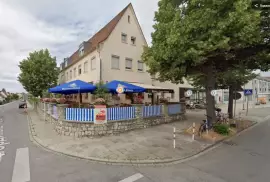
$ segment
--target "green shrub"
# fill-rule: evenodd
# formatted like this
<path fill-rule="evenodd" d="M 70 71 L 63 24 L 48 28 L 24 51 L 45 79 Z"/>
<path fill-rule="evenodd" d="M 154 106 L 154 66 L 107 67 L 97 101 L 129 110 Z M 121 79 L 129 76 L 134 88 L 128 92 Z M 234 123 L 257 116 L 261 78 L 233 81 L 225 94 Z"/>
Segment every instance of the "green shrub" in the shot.
<path fill-rule="evenodd" d="M 225 124 L 216 124 L 218 125 L 214 125 L 214 131 L 218 133 L 219 134 L 224 135 L 228 135 L 229 133 L 229 126 Z"/>

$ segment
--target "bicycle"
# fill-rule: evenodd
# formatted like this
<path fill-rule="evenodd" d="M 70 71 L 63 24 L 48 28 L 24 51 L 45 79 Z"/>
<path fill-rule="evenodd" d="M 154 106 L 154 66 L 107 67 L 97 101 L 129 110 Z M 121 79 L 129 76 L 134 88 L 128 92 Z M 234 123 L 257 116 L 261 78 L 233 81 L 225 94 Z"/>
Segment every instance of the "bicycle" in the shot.
<path fill-rule="evenodd" d="M 227 114 L 222 113 L 220 108 L 216 108 L 216 113 L 217 123 L 223 123 L 228 124 L 229 120 L 229 118 Z"/>
<path fill-rule="evenodd" d="M 200 126 L 198 131 L 198 135 L 201 136 L 203 132 L 205 132 L 213 127 L 211 126 L 213 125 L 209 125 L 208 122 L 207 118 L 208 118 L 212 119 L 213 118 L 207 115 L 205 115 L 206 117 L 205 121 L 204 119 L 203 122 Z"/>

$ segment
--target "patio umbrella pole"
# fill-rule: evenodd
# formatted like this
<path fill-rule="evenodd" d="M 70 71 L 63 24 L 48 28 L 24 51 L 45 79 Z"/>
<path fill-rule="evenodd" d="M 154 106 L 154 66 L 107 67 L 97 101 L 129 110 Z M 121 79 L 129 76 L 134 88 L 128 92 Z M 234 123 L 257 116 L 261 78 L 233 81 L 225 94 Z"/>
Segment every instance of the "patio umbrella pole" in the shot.
<path fill-rule="evenodd" d="M 79 108 L 81 108 L 81 107 L 80 104 L 81 106 L 80 100 L 81 102 L 81 95 L 79 90 Z"/>
<path fill-rule="evenodd" d="M 53 114 L 52 113 L 52 111 L 51 98 L 52 94 L 50 94 L 50 98 L 49 109 L 49 115 Z M 52 119 L 50 115 L 50 117 L 50 122 Z"/>

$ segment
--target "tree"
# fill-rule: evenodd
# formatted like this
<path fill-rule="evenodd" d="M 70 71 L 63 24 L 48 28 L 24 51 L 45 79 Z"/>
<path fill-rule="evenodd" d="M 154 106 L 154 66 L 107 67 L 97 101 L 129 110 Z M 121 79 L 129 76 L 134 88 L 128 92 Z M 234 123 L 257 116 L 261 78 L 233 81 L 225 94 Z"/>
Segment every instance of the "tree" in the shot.
<path fill-rule="evenodd" d="M 95 91 L 94 92 L 96 98 L 102 98 L 106 101 L 108 101 L 108 97 L 107 97 L 109 92 L 107 88 L 106 88 L 104 83 L 102 82 L 104 81 L 101 81 L 95 84 L 96 88 L 97 87 Z"/>
<path fill-rule="evenodd" d="M 158 2 L 159 8 L 155 15 L 155 20 L 154 31 L 152 34 L 152 47 L 146 47 L 142 57 L 144 61 L 149 67 L 148 71 L 152 74 L 157 76 L 160 81 L 170 81 L 174 83 L 180 83 L 184 77 L 201 74 L 205 77 L 205 81 L 204 85 L 206 92 L 207 109 L 208 121 L 215 120 L 214 99 L 211 95 L 211 90 L 216 89 L 216 81 L 217 74 L 230 70 L 242 65 L 249 69 L 259 69 L 268 70 L 270 61 L 269 56 L 269 45 L 263 38 L 261 28 L 261 19 L 259 11 L 251 8 L 251 0 L 210 0 L 206 1 L 196 0 L 189 1 L 185 0 L 162 0 Z"/>
<path fill-rule="evenodd" d="M 258 75 L 252 72 L 252 70 L 248 70 L 243 68 L 244 67 L 238 67 L 240 68 L 231 69 L 226 72 L 222 72 L 218 74 L 216 74 L 216 83 L 215 88 L 218 89 L 229 89 L 229 99 L 228 110 L 229 118 L 233 118 L 233 105 L 234 93 L 240 89 L 242 89 L 241 87 L 247 83 L 254 78 L 258 76 Z M 188 79 L 192 85 L 196 88 L 200 88 L 200 89 L 204 87 L 205 79 L 206 79 L 204 75 L 200 74 L 196 75 L 194 75 L 190 77 L 188 77 Z"/>
<path fill-rule="evenodd" d="M 19 63 L 19 67 L 21 71 L 20 75 L 18 77 L 19 82 L 23 85 L 24 89 L 31 94 L 36 97 L 40 96 L 41 97 L 44 90 L 46 90 L 51 87 L 56 86 L 59 72 L 59 70 L 57 67 L 56 58 L 52 58 L 48 50 L 46 49 L 44 50 L 36 51 L 29 54 L 28 58 L 23 60 Z"/>

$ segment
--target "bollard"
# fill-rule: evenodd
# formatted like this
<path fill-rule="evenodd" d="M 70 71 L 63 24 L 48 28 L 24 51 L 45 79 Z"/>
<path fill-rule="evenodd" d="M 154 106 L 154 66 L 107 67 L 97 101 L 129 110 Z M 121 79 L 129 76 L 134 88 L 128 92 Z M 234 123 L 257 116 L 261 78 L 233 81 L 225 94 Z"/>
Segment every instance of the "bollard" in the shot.
<path fill-rule="evenodd" d="M 192 134 L 193 132 L 192 137 L 193 142 L 195 139 L 195 121 L 193 124 Z"/>
<path fill-rule="evenodd" d="M 206 130 L 208 136 L 208 120 L 206 120 Z"/>
<path fill-rule="evenodd" d="M 176 130 L 174 126 L 173 131 L 173 146 L 175 150 L 175 144 L 176 146 L 175 139 L 176 138 L 175 133 L 176 131 L 174 130 Z"/>

